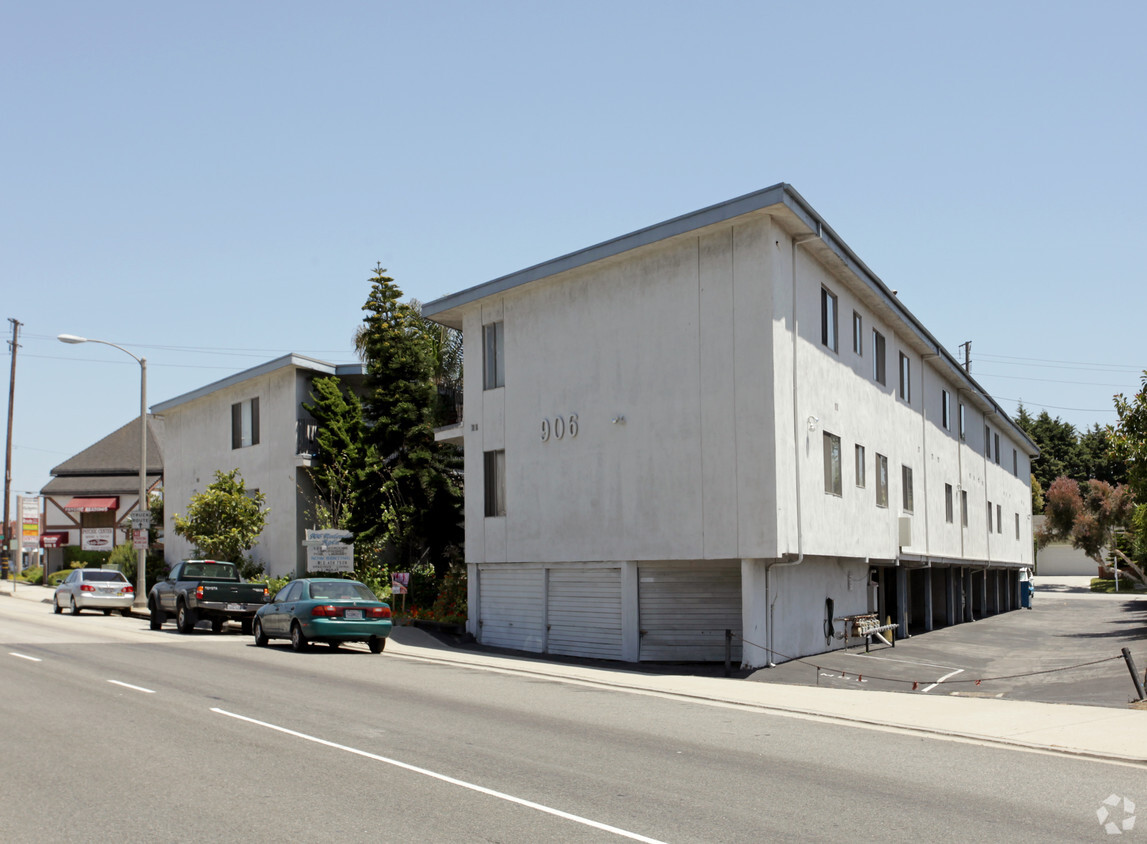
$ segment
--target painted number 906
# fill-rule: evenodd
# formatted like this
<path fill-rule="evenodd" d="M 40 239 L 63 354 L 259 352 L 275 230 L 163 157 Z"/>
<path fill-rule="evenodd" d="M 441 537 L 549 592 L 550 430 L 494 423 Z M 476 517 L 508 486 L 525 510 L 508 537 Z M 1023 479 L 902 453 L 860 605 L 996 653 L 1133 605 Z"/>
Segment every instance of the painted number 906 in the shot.
<path fill-rule="evenodd" d="M 572 439 L 578 435 L 578 415 L 574 413 L 567 417 L 557 416 L 552 420 L 544 417 L 541 421 L 541 441 L 548 442 L 551 438 L 561 440 L 568 434 Z"/>

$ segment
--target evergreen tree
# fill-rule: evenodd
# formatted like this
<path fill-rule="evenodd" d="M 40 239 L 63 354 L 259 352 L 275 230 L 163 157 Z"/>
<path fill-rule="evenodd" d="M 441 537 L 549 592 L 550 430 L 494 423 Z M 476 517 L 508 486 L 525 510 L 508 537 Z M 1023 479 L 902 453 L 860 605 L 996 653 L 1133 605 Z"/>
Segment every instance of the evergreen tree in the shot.
<path fill-rule="evenodd" d="M 436 443 L 432 427 L 436 402 L 432 345 L 418 309 L 400 301 L 401 290 L 379 264 L 371 281 L 371 289 L 364 307 L 364 324 L 356 339 L 366 364 L 365 393 L 363 404 L 365 455 L 349 522 L 358 539 L 389 542 L 405 565 L 427 557 L 440 575 L 447 569 L 449 549 L 462 545 L 462 493 L 457 449 Z"/>
<path fill-rule="evenodd" d="M 346 529 L 354 509 L 357 494 L 367 461 L 367 444 L 364 440 L 363 410 L 358 396 L 352 391 L 343 389 L 341 381 L 333 376 L 313 379 L 311 392 L 312 404 L 304 403 L 303 407 L 316 421 L 316 449 L 309 472 L 316 494 L 314 505 L 316 523 L 319 527 Z"/>

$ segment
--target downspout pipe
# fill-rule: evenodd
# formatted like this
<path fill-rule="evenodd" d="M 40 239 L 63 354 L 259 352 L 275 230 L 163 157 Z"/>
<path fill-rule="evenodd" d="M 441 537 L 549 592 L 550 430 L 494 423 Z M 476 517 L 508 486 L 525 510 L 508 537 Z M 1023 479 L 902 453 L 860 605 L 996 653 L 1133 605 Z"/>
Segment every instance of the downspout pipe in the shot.
<path fill-rule="evenodd" d="M 795 567 L 804 562 L 802 510 L 801 505 L 801 463 L 800 446 L 801 432 L 798 399 L 798 348 L 799 334 L 797 284 L 797 247 L 808 241 L 822 238 L 821 222 L 817 219 L 815 232 L 795 235 L 791 239 L 792 353 L 792 416 L 794 440 L 794 483 L 797 551 L 793 559 L 773 561 L 765 566 L 765 597 L 767 616 L 767 637 L 768 667 L 776 667 L 773 658 L 775 638 L 774 606 L 779 594 L 770 585 L 770 574 L 773 567 Z"/>

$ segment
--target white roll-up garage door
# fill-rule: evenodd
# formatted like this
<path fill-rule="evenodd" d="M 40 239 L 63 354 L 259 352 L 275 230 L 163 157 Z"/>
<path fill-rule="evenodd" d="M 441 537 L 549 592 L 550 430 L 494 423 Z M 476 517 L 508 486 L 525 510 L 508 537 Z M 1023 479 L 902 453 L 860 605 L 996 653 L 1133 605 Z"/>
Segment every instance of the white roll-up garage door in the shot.
<path fill-rule="evenodd" d="M 739 561 L 701 561 L 685 563 L 664 562 L 639 564 L 640 661 L 722 661 L 725 657 L 725 630 L 733 631 L 732 660 L 739 663 L 741 657 L 741 571 Z"/>
<path fill-rule="evenodd" d="M 479 567 L 480 589 L 479 641 L 490 646 L 537 652 L 544 650 L 545 577 L 541 566 L 514 566 L 493 568 Z"/>
<path fill-rule="evenodd" d="M 577 566 L 550 567 L 548 574 L 548 627 L 547 636 L 549 653 L 616 660 L 622 659 L 622 610 L 620 569 Z"/>

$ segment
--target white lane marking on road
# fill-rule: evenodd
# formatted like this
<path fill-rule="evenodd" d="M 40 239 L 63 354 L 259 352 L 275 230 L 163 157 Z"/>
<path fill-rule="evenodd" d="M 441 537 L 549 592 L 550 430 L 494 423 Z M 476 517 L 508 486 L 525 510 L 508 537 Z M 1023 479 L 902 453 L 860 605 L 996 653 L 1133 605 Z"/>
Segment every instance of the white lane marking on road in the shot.
<path fill-rule="evenodd" d="M 9 655 L 30 661 L 39 662 L 43 659 L 33 657 L 16 652 L 9 652 Z"/>
<path fill-rule="evenodd" d="M 387 764 L 467 789 L 620 836 L 649 844 L 664 844 L 664 842 L 540 804 L 402 762 L 358 749 L 325 740 L 283 727 L 254 719 L 218 708 L 211 708 L 213 712 L 242 721 L 286 734 L 291 736 Z"/>
<path fill-rule="evenodd" d="M 923 693 L 927 693 L 948 679 L 964 671 L 964 669 L 957 669 L 949 673 L 938 679 L 936 682 L 921 690 Z"/>
<path fill-rule="evenodd" d="M 126 688 L 144 693 L 151 694 L 157 693 L 155 691 L 115 680 L 109 680 L 107 682 Z"/>

